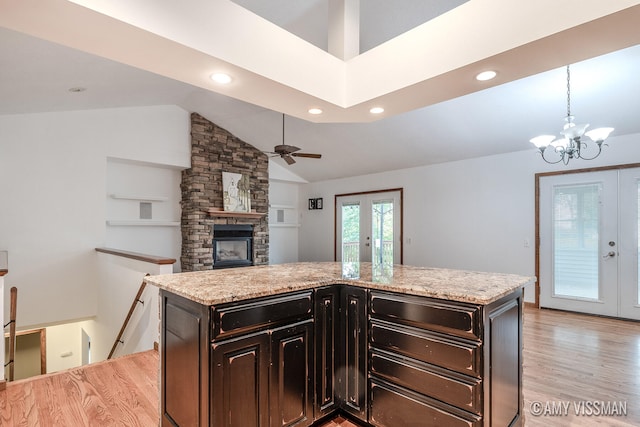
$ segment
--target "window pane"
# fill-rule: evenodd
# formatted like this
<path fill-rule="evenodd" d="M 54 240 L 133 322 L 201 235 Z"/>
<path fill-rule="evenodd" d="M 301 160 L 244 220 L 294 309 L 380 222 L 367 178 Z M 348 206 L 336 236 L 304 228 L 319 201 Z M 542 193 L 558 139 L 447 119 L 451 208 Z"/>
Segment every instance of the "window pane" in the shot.
<path fill-rule="evenodd" d="M 347 204 L 342 206 L 342 262 L 359 262 L 360 258 L 359 250 L 360 242 L 360 208 L 359 204 Z"/>
<path fill-rule="evenodd" d="M 599 293 L 599 202 L 600 184 L 587 184 L 589 185 L 559 186 L 554 188 L 554 214 L 553 223 L 554 239 L 553 243 L 554 251 L 554 266 L 553 270 L 554 284 L 554 294 L 579 298 L 598 299 Z"/>
<path fill-rule="evenodd" d="M 388 201 L 373 201 L 372 206 L 372 262 L 382 267 L 389 267 L 393 265 L 393 222 L 393 200 Z"/>

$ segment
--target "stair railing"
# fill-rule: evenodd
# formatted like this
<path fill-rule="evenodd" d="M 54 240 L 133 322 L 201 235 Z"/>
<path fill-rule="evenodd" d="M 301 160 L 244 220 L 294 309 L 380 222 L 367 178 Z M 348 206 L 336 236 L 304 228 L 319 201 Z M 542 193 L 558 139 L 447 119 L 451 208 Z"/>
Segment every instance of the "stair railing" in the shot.
<path fill-rule="evenodd" d="M 9 376 L 8 381 L 10 382 L 14 380 L 14 369 L 15 365 L 14 361 L 15 355 L 16 325 L 17 303 L 17 288 L 13 286 L 10 290 L 10 319 L 8 323 L 4 325 L 4 330 L 9 325 L 9 361 L 5 363 L 4 367 L 9 366 Z"/>
<path fill-rule="evenodd" d="M 147 283 L 143 280 L 136 295 L 133 300 L 128 313 L 118 334 L 115 340 L 107 359 L 111 359 L 119 343 L 120 344 L 124 344 L 122 337 L 124 333 L 134 311 L 138 304 L 144 305 L 144 301 L 140 299 L 145 288 Z M 148 272 L 145 276 L 146 277 L 150 275 Z"/>

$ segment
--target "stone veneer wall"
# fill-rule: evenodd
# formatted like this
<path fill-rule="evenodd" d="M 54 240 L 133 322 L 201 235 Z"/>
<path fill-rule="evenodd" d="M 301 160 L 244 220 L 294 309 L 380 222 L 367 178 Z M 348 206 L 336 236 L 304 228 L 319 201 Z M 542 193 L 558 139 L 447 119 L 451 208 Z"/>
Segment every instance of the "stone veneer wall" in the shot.
<path fill-rule="evenodd" d="M 234 136 L 196 113 L 191 114 L 191 131 L 192 163 L 191 168 L 183 171 L 181 187 L 182 197 L 182 216 L 181 220 L 182 240 L 182 252 L 181 259 L 182 271 L 192 271 L 209 270 L 213 268 L 212 240 L 212 224 L 234 224 L 238 223 L 254 225 L 253 252 L 255 265 L 268 264 L 269 260 L 268 244 L 269 240 L 267 214 L 259 219 L 235 218 L 222 218 L 209 215 L 205 209 L 214 207 L 223 209 L 222 171 L 246 174 L 250 176 L 251 204 L 252 209 L 259 213 L 268 213 L 268 190 L 269 186 L 268 165 L 268 158 L 264 153 Z"/>

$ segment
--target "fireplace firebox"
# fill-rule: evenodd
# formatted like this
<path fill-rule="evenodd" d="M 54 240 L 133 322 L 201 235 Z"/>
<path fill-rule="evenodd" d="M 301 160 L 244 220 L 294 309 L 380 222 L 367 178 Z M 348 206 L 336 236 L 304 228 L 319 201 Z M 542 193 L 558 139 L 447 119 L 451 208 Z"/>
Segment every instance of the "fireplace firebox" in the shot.
<path fill-rule="evenodd" d="M 248 224 L 213 224 L 213 269 L 249 266 L 253 265 L 253 226 Z"/>

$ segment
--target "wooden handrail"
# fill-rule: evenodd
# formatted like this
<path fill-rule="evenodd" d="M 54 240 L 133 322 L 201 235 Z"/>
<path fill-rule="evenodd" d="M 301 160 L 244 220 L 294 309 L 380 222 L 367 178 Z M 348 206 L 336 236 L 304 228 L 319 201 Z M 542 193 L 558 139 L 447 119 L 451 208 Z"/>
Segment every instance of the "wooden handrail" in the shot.
<path fill-rule="evenodd" d="M 136 260 L 154 264 L 161 265 L 175 264 L 176 260 L 172 258 L 161 257 L 152 255 L 149 255 L 133 252 L 109 248 L 95 248 L 96 251 L 99 252 L 113 255 Z"/>
<path fill-rule="evenodd" d="M 146 282 L 143 280 L 135 297 L 132 303 L 128 313 L 120 330 L 115 340 L 107 359 L 111 359 L 115 351 L 118 344 L 120 343 L 124 344 L 125 343 L 121 340 L 122 336 L 138 303 L 144 304 L 144 301 L 141 301 L 140 298 L 146 286 Z M 145 277 L 149 276 L 148 272 Z"/>
<path fill-rule="evenodd" d="M 17 306 L 17 288 L 13 286 L 10 290 L 10 319 L 8 324 L 3 327 L 9 326 L 10 330 L 9 337 L 9 361 L 5 366 L 9 365 L 9 376 L 8 381 L 14 381 L 14 369 L 15 365 L 14 361 L 15 353 L 16 322 Z"/>

